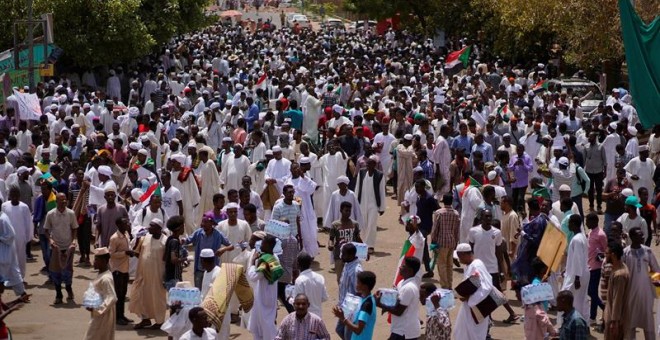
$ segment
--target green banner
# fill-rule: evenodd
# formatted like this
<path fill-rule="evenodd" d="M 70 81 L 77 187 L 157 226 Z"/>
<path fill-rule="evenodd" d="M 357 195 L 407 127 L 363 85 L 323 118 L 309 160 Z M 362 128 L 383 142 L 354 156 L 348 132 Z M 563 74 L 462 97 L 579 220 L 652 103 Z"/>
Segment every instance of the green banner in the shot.
<path fill-rule="evenodd" d="M 11 69 L 13 70 L 3 72 L 8 75 L 10 80 L 10 87 L 17 87 L 21 88 L 25 86 L 29 85 L 29 75 L 27 70 L 15 70 Z M 35 84 L 41 81 L 41 77 L 37 68 L 34 72 L 34 78 Z M 5 100 L 4 91 L 0 91 L 0 104 L 3 104 Z M 0 78 L 0 89 L 4 89 L 4 84 L 3 79 Z M 0 75 L 2 75 L 1 71 Z"/>
<path fill-rule="evenodd" d="M 47 51 L 47 55 L 44 55 L 44 49 L 42 45 L 34 45 L 33 51 L 34 65 L 37 66 L 45 61 L 48 56 L 54 50 L 55 46 L 54 44 L 49 44 Z M 11 50 L 10 50 L 0 53 L 0 74 L 16 68 L 14 64 L 14 60 L 13 55 Z M 28 59 L 28 48 L 22 49 L 19 53 L 19 61 L 20 67 L 27 67 L 29 62 Z"/>
<path fill-rule="evenodd" d="M 650 24 L 645 24 L 637 14 L 630 0 L 619 0 L 622 33 L 627 64 L 629 73 L 630 89 L 639 118 L 643 126 L 648 129 L 656 124 L 660 124 L 660 16 L 656 16 Z"/>

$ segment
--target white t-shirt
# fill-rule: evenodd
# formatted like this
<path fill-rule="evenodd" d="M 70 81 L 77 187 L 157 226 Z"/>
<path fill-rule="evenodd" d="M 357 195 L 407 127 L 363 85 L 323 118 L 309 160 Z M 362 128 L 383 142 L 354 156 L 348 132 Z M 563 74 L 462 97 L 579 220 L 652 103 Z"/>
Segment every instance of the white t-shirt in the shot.
<path fill-rule="evenodd" d="M 489 273 L 499 273 L 499 269 L 496 254 L 496 247 L 500 245 L 503 240 L 501 231 L 493 227 L 489 230 L 484 230 L 480 225 L 475 227 L 470 228 L 468 236 L 468 242 L 473 244 L 473 251 L 475 257 L 483 262 Z"/>
<path fill-rule="evenodd" d="M 220 272 L 220 268 L 219 266 L 215 266 L 210 272 L 204 271 L 202 285 L 201 293 L 202 299 L 204 299 L 212 286 L 214 281 Z"/>
<path fill-rule="evenodd" d="M 418 280 L 415 276 L 408 279 L 397 283 L 398 299 L 400 304 L 407 307 L 401 316 L 392 315 L 391 322 L 391 332 L 409 339 L 418 338 L 421 334 L 421 330 L 419 320 L 419 291 Z"/>
<path fill-rule="evenodd" d="M 646 221 L 642 217 L 638 215 L 635 219 L 631 219 L 628 213 L 624 213 L 616 220 L 621 223 L 623 227 L 623 231 L 626 235 L 632 228 L 639 227 L 644 235 L 644 240 L 648 239 L 648 229 Z"/>
<path fill-rule="evenodd" d="M 179 216 L 179 208 L 177 202 L 182 201 L 182 196 L 180 190 L 172 186 L 167 190 L 162 190 L 162 207 L 163 209 L 169 217 Z"/>

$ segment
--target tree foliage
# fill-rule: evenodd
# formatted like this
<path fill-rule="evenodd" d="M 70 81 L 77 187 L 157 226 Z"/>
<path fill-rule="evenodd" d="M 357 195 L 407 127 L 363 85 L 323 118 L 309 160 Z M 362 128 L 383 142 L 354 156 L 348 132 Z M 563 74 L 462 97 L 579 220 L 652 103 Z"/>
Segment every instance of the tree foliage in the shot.
<path fill-rule="evenodd" d="M 130 61 L 150 53 L 177 34 L 188 32 L 203 27 L 208 23 L 204 11 L 210 0 L 34 0 L 34 15 L 37 19 L 41 13 L 53 13 L 55 42 L 75 64 L 86 67 Z M 26 19 L 26 0 L 1 0 L 0 5 L 0 30 L 6 33 L 0 37 L 0 49 L 13 48 L 12 26 L 16 20 Z"/>
<path fill-rule="evenodd" d="M 604 60 L 623 60 L 623 46 L 621 38 L 617 0 L 569 0 L 559 1 L 537 0 L 348 0 L 346 7 L 354 12 L 376 19 L 386 18 L 400 12 L 402 16 L 402 23 L 408 27 L 429 35 L 434 34 L 437 29 L 443 29 L 449 37 L 466 37 L 479 41 L 485 49 L 510 61 L 527 61 L 548 59 L 553 46 L 560 46 L 565 61 L 576 66 L 584 67 L 597 65 Z M 636 6 L 641 18 L 648 21 L 660 13 L 660 3 L 656 0 L 635 0 Z"/>

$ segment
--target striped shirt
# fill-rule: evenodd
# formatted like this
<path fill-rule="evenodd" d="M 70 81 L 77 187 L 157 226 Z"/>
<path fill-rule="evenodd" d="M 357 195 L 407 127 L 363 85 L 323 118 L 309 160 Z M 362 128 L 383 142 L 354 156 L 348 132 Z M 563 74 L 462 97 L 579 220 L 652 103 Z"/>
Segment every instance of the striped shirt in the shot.
<path fill-rule="evenodd" d="M 295 312 L 286 316 L 280 324 L 277 335 L 274 339 L 279 340 L 304 340 L 331 339 L 330 335 L 322 319 L 314 314 L 308 312 L 302 319 L 298 319 Z"/>

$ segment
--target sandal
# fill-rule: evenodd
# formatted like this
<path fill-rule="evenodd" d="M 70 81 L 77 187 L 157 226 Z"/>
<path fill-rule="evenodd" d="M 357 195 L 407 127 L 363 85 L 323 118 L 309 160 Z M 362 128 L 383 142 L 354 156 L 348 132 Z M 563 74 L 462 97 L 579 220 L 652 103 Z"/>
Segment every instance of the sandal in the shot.
<path fill-rule="evenodd" d="M 133 326 L 135 327 L 132 327 L 136 330 L 143 329 L 151 326 L 151 321 L 149 320 L 142 320 L 141 322 Z"/>
<path fill-rule="evenodd" d="M 514 324 L 520 317 L 517 315 L 511 315 L 505 320 L 503 320 L 503 323 L 508 324 Z"/>

